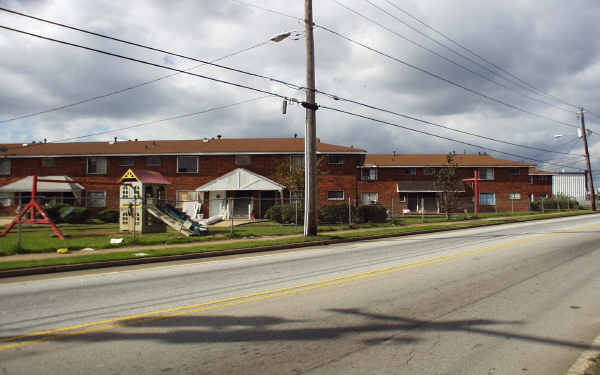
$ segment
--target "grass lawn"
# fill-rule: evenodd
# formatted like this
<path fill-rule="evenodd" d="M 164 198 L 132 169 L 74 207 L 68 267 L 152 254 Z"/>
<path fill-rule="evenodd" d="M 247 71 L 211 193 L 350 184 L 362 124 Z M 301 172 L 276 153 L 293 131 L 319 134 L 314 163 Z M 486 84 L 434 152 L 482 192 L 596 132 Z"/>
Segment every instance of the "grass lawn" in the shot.
<path fill-rule="evenodd" d="M 117 224 L 88 224 L 78 225 L 62 224 L 58 227 L 67 237 L 64 241 L 56 238 L 50 228 L 46 226 L 38 226 L 24 225 L 22 229 L 22 248 L 17 251 L 17 229 L 13 228 L 7 236 L 0 239 L 0 256 L 21 253 L 54 252 L 61 247 L 76 250 L 86 248 L 102 249 L 114 247 L 110 245 L 110 238 L 124 238 L 121 247 L 136 245 L 159 245 L 185 243 L 197 243 L 202 244 L 202 249 L 208 248 L 207 242 L 232 238 L 261 238 L 276 236 L 299 234 L 303 232 L 302 226 L 288 225 L 282 225 L 271 222 L 259 222 L 235 227 L 233 237 L 231 235 L 229 227 L 210 227 L 210 235 L 202 237 L 186 237 L 170 229 L 166 233 L 137 234 L 135 241 L 131 233 L 125 232 L 119 232 Z M 373 235 L 411 232 L 443 228 L 449 225 L 445 217 L 425 217 L 423 223 L 428 224 L 440 223 L 436 225 L 414 226 L 422 223 L 421 218 L 396 218 L 395 224 L 390 221 L 378 224 L 336 225 L 324 225 L 319 227 L 319 232 L 325 236 L 328 232 L 343 230 L 369 228 L 368 234 Z M 512 222 L 550 216 L 532 212 L 522 212 L 512 215 L 503 213 L 499 214 L 481 214 L 480 218 L 484 217 L 489 220 L 474 220 L 463 215 L 451 217 L 449 221 L 458 221 L 455 227 L 486 225 L 493 223 L 489 218 L 511 216 L 508 221 Z M 553 216 L 564 216 L 591 212 L 580 210 L 553 214 Z M 349 233 L 341 233 L 327 238 L 345 238 L 359 235 L 354 231 Z M 273 241 L 280 244 L 284 239 L 280 238 Z M 241 244 L 237 243 L 235 247 L 239 248 Z M 254 240 L 249 242 L 256 243 L 260 241 Z M 508 222 L 504 218 L 501 222 Z"/>

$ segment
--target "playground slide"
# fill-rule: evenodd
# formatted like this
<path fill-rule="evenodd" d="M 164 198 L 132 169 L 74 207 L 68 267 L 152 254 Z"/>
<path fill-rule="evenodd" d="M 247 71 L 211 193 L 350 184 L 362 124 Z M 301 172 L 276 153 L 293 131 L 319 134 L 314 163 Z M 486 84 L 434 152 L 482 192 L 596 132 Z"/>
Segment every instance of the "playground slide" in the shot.
<path fill-rule="evenodd" d="M 184 214 L 180 212 L 176 209 L 168 205 L 165 206 L 164 211 L 154 205 L 148 204 L 147 207 L 147 212 L 153 216 L 186 236 L 208 235 L 208 231 L 207 228 L 203 227 L 192 221 Z"/>

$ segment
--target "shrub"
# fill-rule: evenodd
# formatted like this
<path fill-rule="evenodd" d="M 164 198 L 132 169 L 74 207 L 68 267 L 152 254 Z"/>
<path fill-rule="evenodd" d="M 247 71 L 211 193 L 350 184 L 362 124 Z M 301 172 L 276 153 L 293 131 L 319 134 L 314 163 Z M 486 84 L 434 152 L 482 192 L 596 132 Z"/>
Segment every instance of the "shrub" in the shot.
<path fill-rule="evenodd" d="M 331 205 L 323 206 L 319 211 L 319 222 L 322 223 L 327 224 L 348 223 L 348 206 L 344 204 L 340 204 L 336 205 Z M 353 220 L 356 216 L 356 209 L 353 205 L 351 208 L 351 213 Z"/>
<path fill-rule="evenodd" d="M 97 213 L 96 217 L 106 223 L 117 223 L 119 218 L 119 211 L 112 209 L 106 209 Z"/>
<path fill-rule="evenodd" d="M 273 206 L 267 210 L 264 216 L 267 219 L 280 223 L 296 223 L 296 214 L 297 216 L 298 224 L 302 224 L 304 217 L 304 211 L 302 203 L 297 205 L 294 204 L 286 204 L 284 205 L 277 205 Z"/>
<path fill-rule="evenodd" d="M 365 222 L 381 223 L 387 221 L 387 211 L 385 207 L 381 205 L 377 205 L 365 205 L 359 206 L 357 212 L 358 218 L 360 222 Z"/>
<path fill-rule="evenodd" d="M 55 204 L 54 204 L 44 208 L 44 210 L 47 216 L 55 223 L 59 223 L 63 221 L 62 216 L 61 218 L 60 210 L 66 207 L 71 207 L 67 204 L 61 203 L 57 203 Z"/>
<path fill-rule="evenodd" d="M 279 205 L 274 205 L 266 211 L 264 217 L 267 219 L 280 223 L 282 222 L 281 211 L 281 206 Z"/>
<path fill-rule="evenodd" d="M 60 215 L 65 222 L 72 224 L 81 224 L 86 222 L 90 217 L 90 212 L 88 208 L 82 207 L 72 207 L 68 206 L 61 209 L 60 211 Z"/>

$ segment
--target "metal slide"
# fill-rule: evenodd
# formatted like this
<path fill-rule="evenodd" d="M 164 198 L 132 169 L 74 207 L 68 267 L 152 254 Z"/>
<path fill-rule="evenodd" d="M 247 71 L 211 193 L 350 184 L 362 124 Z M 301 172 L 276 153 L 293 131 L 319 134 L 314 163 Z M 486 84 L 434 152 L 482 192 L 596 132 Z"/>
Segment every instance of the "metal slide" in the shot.
<path fill-rule="evenodd" d="M 164 211 L 152 204 L 148 204 L 146 209 L 149 214 L 160 220 L 172 228 L 187 236 L 192 236 L 207 235 L 208 231 L 207 228 L 201 226 L 188 219 L 186 215 L 180 212 L 170 206 L 166 206 Z"/>

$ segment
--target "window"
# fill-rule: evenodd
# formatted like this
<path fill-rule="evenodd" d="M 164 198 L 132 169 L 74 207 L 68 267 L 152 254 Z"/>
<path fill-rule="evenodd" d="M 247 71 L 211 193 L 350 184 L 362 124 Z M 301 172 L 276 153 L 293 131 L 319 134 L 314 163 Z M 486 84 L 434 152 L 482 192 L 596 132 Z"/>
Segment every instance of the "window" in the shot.
<path fill-rule="evenodd" d="M 181 209 L 182 207 L 183 209 L 184 202 L 197 201 L 198 199 L 198 192 L 191 190 L 181 190 L 176 192 L 176 207 Z"/>
<path fill-rule="evenodd" d="M 87 173 L 90 174 L 106 174 L 107 170 L 107 159 L 104 157 L 92 157 L 87 159 Z"/>
<path fill-rule="evenodd" d="M 407 198 L 408 194 L 406 193 L 399 193 L 399 201 L 402 202 L 407 202 Z"/>
<path fill-rule="evenodd" d="M 494 168 L 478 168 L 479 174 L 479 178 L 485 180 L 494 180 Z"/>
<path fill-rule="evenodd" d="M 148 156 L 150 157 L 146 157 L 146 166 L 160 166 L 161 164 L 161 160 L 159 156 Z"/>
<path fill-rule="evenodd" d="M 480 193 L 479 200 L 479 204 L 482 205 L 495 205 L 495 193 Z"/>
<path fill-rule="evenodd" d="M 11 201 L 9 193 L 0 193 L 0 207 L 8 207 L 11 205 Z"/>
<path fill-rule="evenodd" d="M 328 164 L 340 165 L 344 164 L 344 156 L 342 155 L 328 155 Z"/>
<path fill-rule="evenodd" d="M 236 155 L 235 158 L 235 164 L 238 166 L 246 166 L 251 164 L 251 159 L 250 155 Z"/>
<path fill-rule="evenodd" d="M 296 170 L 303 169 L 305 160 L 303 155 L 294 155 L 292 156 L 291 157 L 291 164 L 290 166 L 291 170 Z"/>
<path fill-rule="evenodd" d="M 518 168 L 510 168 L 509 173 L 512 176 L 519 176 L 520 174 L 520 169 Z"/>
<path fill-rule="evenodd" d="M 177 159 L 177 172 L 180 173 L 197 173 L 198 171 L 198 157 L 194 156 L 179 156 Z"/>
<path fill-rule="evenodd" d="M 416 175 L 416 168 L 405 168 L 404 171 L 405 174 L 410 175 Z"/>
<path fill-rule="evenodd" d="M 106 207 L 106 192 L 104 191 L 88 191 L 87 194 L 87 207 L 92 207 L 101 208 Z"/>
<path fill-rule="evenodd" d="M 134 160 L 133 158 L 125 157 L 121 157 L 119 161 L 119 165 L 122 166 L 134 166 Z"/>
<path fill-rule="evenodd" d="M 42 157 L 41 162 L 42 167 L 55 167 L 55 159 L 53 158 L 43 158 Z"/>
<path fill-rule="evenodd" d="M 10 175 L 11 171 L 11 160 L 9 159 L 0 159 L 0 175 Z"/>
<path fill-rule="evenodd" d="M 509 200 L 520 200 L 521 198 L 520 193 L 509 193 Z"/>
<path fill-rule="evenodd" d="M 344 200 L 344 191 L 342 190 L 338 190 L 340 191 L 328 191 L 328 200 Z"/>
<path fill-rule="evenodd" d="M 437 173 L 438 169 L 439 168 L 427 167 L 425 168 L 424 169 L 424 175 L 435 175 Z"/>
<path fill-rule="evenodd" d="M 378 177 L 378 172 L 377 168 L 362 168 L 361 171 L 361 177 L 363 181 L 376 181 Z"/>
<path fill-rule="evenodd" d="M 377 204 L 378 202 L 378 193 L 374 192 L 365 192 L 367 193 L 362 193 L 362 197 L 361 195 L 363 205 L 373 204 Z"/>

